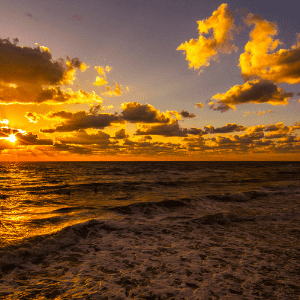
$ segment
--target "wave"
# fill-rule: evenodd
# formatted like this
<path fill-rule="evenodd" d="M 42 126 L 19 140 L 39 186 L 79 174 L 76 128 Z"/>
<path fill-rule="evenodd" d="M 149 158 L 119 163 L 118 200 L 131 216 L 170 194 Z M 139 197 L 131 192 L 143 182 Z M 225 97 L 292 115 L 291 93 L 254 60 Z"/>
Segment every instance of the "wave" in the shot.
<path fill-rule="evenodd" d="M 0 276 L 13 270 L 23 263 L 29 262 L 33 264 L 38 264 L 48 259 L 48 255 L 52 253 L 58 253 L 62 250 L 67 248 L 71 250 L 75 245 L 78 249 L 82 243 L 88 245 L 92 243 L 101 248 L 101 239 L 105 240 L 114 238 L 110 233 L 116 233 L 116 236 L 126 240 L 129 234 L 140 235 L 147 235 L 151 236 L 155 235 L 168 234 L 169 228 L 173 234 L 183 232 L 188 228 L 191 230 L 200 226 L 221 225 L 235 224 L 237 222 L 244 222 L 255 221 L 254 217 L 244 216 L 235 213 L 225 212 L 220 212 L 198 216 L 199 211 L 194 214 L 186 214 L 182 212 L 182 208 L 191 207 L 192 199 L 186 199 L 186 201 L 169 200 L 153 203 L 137 203 L 126 206 L 114 208 L 115 211 L 126 215 L 126 218 L 105 220 L 95 219 L 82 223 L 66 227 L 58 232 L 34 237 L 24 240 L 18 244 L 3 246 L 0 250 Z M 182 213 L 171 216 L 166 213 L 167 218 L 162 218 L 154 225 L 146 219 L 135 218 L 130 216 L 135 210 L 140 211 L 145 211 L 152 208 L 170 210 L 178 210 Z M 59 217 L 45 219 L 44 221 L 59 222 Z M 87 248 L 82 248 L 79 252 L 85 252 Z M 117 242 L 112 239 L 112 243 Z"/>
<path fill-rule="evenodd" d="M 187 203 L 184 202 L 179 200 L 162 200 L 164 201 L 154 202 L 140 202 L 122 206 L 117 206 L 109 209 L 112 211 L 116 211 L 115 212 L 127 215 L 128 214 L 140 213 L 147 214 L 154 213 L 152 212 L 157 211 L 160 209 L 175 209 L 180 208 L 187 207 Z"/>
<path fill-rule="evenodd" d="M 228 193 L 221 195 L 208 195 L 207 198 L 209 199 L 226 202 L 243 202 L 248 201 L 253 199 L 257 199 L 258 197 L 267 196 L 268 194 L 267 192 L 263 191 L 258 191 L 254 190 L 254 191 L 243 192 L 235 193 Z"/>
<path fill-rule="evenodd" d="M 97 208 L 93 207 L 89 207 L 81 206 L 82 207 L 78 206 L 80 207 L 65 207 L 57 209 L 52 211 L 54 213 L 68 213 L 80 210 L 93 210 Z"/>
<path fill-rule="evenodd" d="M 209 225 L 216 223 L 220 225 L 224 225 L 233 222 L 255 221 L 257 219 L 254 217 L 247 217 L 239 215 L 235 213 L 220 212 L 220 213 L 211 214 L 205 215 L 201 217 L 192 219 L 190 221 L 191 223 L 202 224 L 211 224 Z"/>
<path fill-rule="evenodd" d="M 86 222 L 66 227 L 60 231 L 50 234 L 42 235 L 26 239 L 17 244 L 0 247 L 0 271 L 5 272 L 13 266 L 11 265 L 18 265 L 25 261 L 40 259 L 41 260 L 45 258 L 49 254 L 71 246 L 77 245 L 81 239 L 85 239 L 91 236 L 90 238 L 101 237 L 100 233 L 104 230 L 107 233 L 117 230 L 122 230 L 122 227 L 118 227 L 115 221 L 90 220 Z"/>

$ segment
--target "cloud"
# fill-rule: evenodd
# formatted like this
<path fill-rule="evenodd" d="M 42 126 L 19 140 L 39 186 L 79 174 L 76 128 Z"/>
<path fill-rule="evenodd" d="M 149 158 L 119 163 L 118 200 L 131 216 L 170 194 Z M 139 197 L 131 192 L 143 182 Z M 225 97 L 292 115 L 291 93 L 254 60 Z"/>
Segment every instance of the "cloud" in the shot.
<path fill-rule="evenodd" d="M 197 116 L 195 114 L 187 112 L 187 111 L 182 110 L 179 114 L 184 118 L 194 118 Z"/>
<path fill-rule="evenodd" d="M 14 134 L 19 132 L 18 129 L 7 127 L 9 126 L 3 126 L 5 127 L 0 127 L 0 137 L 7 137 L 11 134 Z"/>
<path fill-rule="evenodd" d="M 299 138 L 295 136 L 289 135 L 284 137 L 283 137 L 278 140 L 277 143 L 281 144 L 294 143 L 298 143 L 300 142 L 300 138 Z"/>
<path fill-rule="evenodd" d="M 0 124 L 3 124 L 8 125 L 9 124 L 9 120 L 5 119 L 2 119 L 0 122 Z"/>
<path fill-rule="evenodd" d="M 277 33 L 277 26 L 275 23 L 269 22 L 257 15 L 249 14 L 245 20 L 245 23 L 249 26 L 255 25 L 250 34 L 251 39 L 248 42 L 245 47 L 245 52 L 240 55 L 240 60 L 239 64 L 243 76 L 247 79 L 259 77 L 263 79 L 267 79 L 279 83 L 284 83 L 295 84 L 300 83 L 300 34 L 298 35 L 296 43 L 291 49 L 281 49 L 276 52 L 274 52 L 277 47 L 282 44 L 279 39 L 274 40 L 273 38 Z"/>
<path fill-rule="evenodd" d="M 202 109 L 203 108 L 203 104 L 202 103 L 198 103 L 194 106 L 197 108 L 201 108 Z"/>
<path fill-rule="evenodd" d="M 286 138 L 290 132 L 291 133 L 294 129 L 297 129 L 292 126 L 288 126 L 284 125 L 282 122 L 280 122 L 276 124 L 271 124 L 265 127 L 264 131 L 266 132 L 266 139 L 271 139 Z"/>
<path fill-rule="evenodd" d="M 259 140 L 263 138 L 265 133 L 261 132 L 250 132 L 252 133 L 247 133 L 240 135 L 230 135 L 223 137 L 225 136 L 218 135 L 218 136 L 211 139 L 212 140 L 214 149 L 230 149 L 235 152 L 239 152 L 240 151 L 244 152 L 248 152 L 257 140 Z"/>
<path fill-rule="evenodd" d="M 102 131 L 98 131 L 97 133 L 88 134 L 85 130 L 81 129 L 77 132 L 73 133 L 69 136 L 65 137 L 57 137 L 56 140 L 62 143 L 67 144 L 76 144 L 89 145 L 93 144 L 97 145 L 101 144 L 107 144 L 111 143 L 110 140 L 110 135 Z"/>
<path fill-rule="evenodd" d="M 119 86 L 116 82 L 115 84 L 115 88 L 113 89 L 112 87 L 108 86 L 106 86 L 106 90 L 105 92 L 101 92 L 102 95 L 109 96 L 119 96 L 123 93 L 122 90 L 121 86 Z"/>
<path fill-rule="evenodd" d="M 248 128 L 242 125 L 238 125 L 234 123 L 229 123 L 222 127 L 216 128 L 210 125 L 204 127 L 204 131 L 206 135 L 207 134 L 212 133 L 210 134 L 217 133 L 225 133 L 236 132 L 243 131 L 247 129 Z"/>
<path fill-rule="evenodd" d="M 106 72 L 109 73 L 113 68 L 108 66 L 104 67 L 98 66 L 93 67 L 95 68 L 95 70 L 99 73 L 97 74 L 103 75 L 106 79 Z"/>
<path fill-rule="evenodd" d="M 185 128 L 181 128 L 177 120 L 175 123 L 171 124 L 165 124 L 150 126 L 146 125 L 140 126 L 136 132 L 135 131 L 135 135 L 159 135 L 167 137 L 176 137 L 174 136 L 181 137 L 185 137 L 189 135 L 196 135 L 201 134 L 204 132 L 200 129 L 196 128 L 191 128 L 189 129 Z"/>
<path fill-rule="evenodd" d="M 237 85 L 233 86 L 230 90 L 225 93 L 221 94 L 217 94 L 210 99 L 210 108 L 214 110 L 218 110 L 224 112 L 230 109 L 236 110 L 235 105 L 238 105 L 248 103 L 256 103 L 254 104 L 268 103 L 274 105 L 287 105 L 288 103 L 287 99 L 293 97 L 294 93 L 286 93 L 283 89 L 279 88 L 276 84 L 268 80 L 255 80 L 246 82 L 242 85 Z"/>
<path fill-rule="evenodd" d="M 93 150 L 90 146 L 86 147 L 79 145 L 81 146 L 75 145 L 70 145 L 58 142 L 57 142 L 52 146 L 54 147 L 54 151 L 59 152 L 65 152 L 69 154 L 71 153 L 75 154 L 84 155 L 91 155 L 93 154 Z"/>
<path fill-rule="evenodd" d="M 41 145 L 52 145 L 53 143 L 52 139 L 41 139 L 36 135 L 34 135 L 30 132 L 28 133 L 20 129 L 12 128 L 8 126 L 5 126 L 0 128 L 0 149 L 9 149 L 14 148 L 18 146 Z M 16 143 L 11 143 L 7 138 L 12 134 L 14 134 L 16 138 Z"/>
<path fill-rule="evenodd" d="M 42 90 L 39 94 L 35 100 L 35 103 L 42 103 L 46 102 L 48 104 L 55 104 L 66 103 L 70 104 L 72 103 L 79 104 L 91 102 L 96 102 L 101 104 L 103 100 L 100 96 L 98 96 L 93 90 L 90 94 L 82 90 L 81 89 L 75 92 L 74 92 L 69 88 L 63 91 L 59 86 L 55 86 L 57 87 L 50 87 Z"/>
<path fill-rule="evenodd" d="M 16 144 L 19 145 L 53 145 L 53 143 L 52 139 L 42 139 L 38 138 L 38 136 L 31 133 L 24 134 L 20 132 L 19 132 L 16 134 L 15 135 L 17 139 L 18 140 Z"/>
<path fill-rule="evenodd" d="M 25 116 L 29 121 L 30 122 L 37 123 L 40 118 L 35 112 L 26 112 Z"/>
<path fill-rule="evenodd" d="M 180 155 L 182 151 L 184 151 L 185 150 L 183 146 L 179 143 L 173 143 L 169 142 L 165 143 L 161 142 L 151 142 L 143 140 L 139 141 L 132 141 L 128 139 L 124 141 L 123 147 L 124 145 L 123 153 L 133 155 L 131 154 L 138 155 L 139 155 L 147 157 L 157 157 L 161 155 Z"/>
<path fill-rule="evenodd" d="M 102 129 L 109 126 L 113 123 L 121 123 L 123 122 L 118 115 L 112 114 L 90 114 L 84 111 L 79 111 L 75 113 L 68 112 L 64 111 L 58 111 L 60 112 L 51 113 L 46 116 L 51 119 L 58 118 L 64 120 L 56 124 L 55 124 L 54 128 L 40 128 L 40 132 L 46 133 L 63 132 L 68 132 L 77 131 L 83 129 L 87 129 L 91 128 L 96 129 Z"/>
<path fill-rule="evenodd" d="M 281 122 L 280 122 L 276 124 L 271 124 L 265 127 L 264 131 L 268 132 L 271 131 L 289 132 L 293 131 L 292 130 L 292 127 L 288 126 L 286 126 Z"/>
<path fill-rule="evenodd" d="M 115 138 L 118 139 L 124 139 L 129 138 L 129 135 L 126 133 L 124 128 L 122 129 L 118 130 L 120 131 L 115 132 Z"/>
<path fill-rule="evenodd" d="M 261 132 L 264 131 L 264 130 L 266 126 L 267 125 L 255 125 L 257 126 L 252 126 L 247 128 L 246 131 L 249 133 L 257 132 Z"/>
<path fill-rule="evenodd" d="M 97 76 L 95 82 L 92 84 L 96 86 L 101 86 L 106 85 L 105 88 L 106 90 L 103 92 L 99 92 L 103 95 L 108 96 L 119 96 L 123 94 L 122 87 L 123 86 L 119 85 L 115 82 L 115 86 L 113 89 L 111 86 L 107 85 L 108 83 L 106 73 L 109 73 L 112 69 L 112 67 L 106 66 L 105 68 L 100 66 L 95 66 L 95 70 L 99 73 L 98 74 L 102 76 L 103 77 Z M 127 88 L 127 92 L 128 90 L 128 86 Z"/>
<path fill-rule="evenodd" d="M 47 47 L 37 45 L 37 48 L 25 47 L 21 47 L 17 45 L 19 39 L 14 39 L 13 43 L 6 39 L 0 39 L 0 59 L 2 62 L 0 65 L 0 88 L 1 90 L 0 103 L 5 104 L 19 103 L 23 104 L 47 102 L 49 100 L 65 102 L 69 98 L 63 94 L 59 86 L 73 83 L 75 78 L 76 68 L 82 71 L 86 70 L 87 66 L 77 58 L 69 58 L 68 56 L 66 60 L 61 59 L 54 61 L 50 52 Z"/>
<path fill-rule="evenodd" d="M 97 76 L 95 82 L 92 84 L 97 86 L 106 85 L 108 83 L 106 79 L 101 77 Z"/>
<path fill-rule="evenodd" d="M 180 45 L 177 50 L 185 51 L 187 61 L 189 61 L 189 68 L 200 69 L 200 72 L 206 67 L 210 65 L 209 61 L 212 59 L 216 60 L 219 52 L 229 53 L 233 50 L 238 50 L 232 43 L 233 37 L 233 31 L 235 30 L 234 19 L 227 6 L 227 4 L 222 4 L 217 11 L 214 11 L 211 17 L 203 21 L 198 21 L 199 38 L 196 40 L 193 39 Z M 203 36 L 207 34 L 211 32 L 213 33 L 207 38 Z"/>
<path fill-rule="evenodd" d="M 170 113 L 162 113 L 151 105 L 147 104 L 142 104 L 135 102 L 131 102 L 127 103 L 122 103 L 122 107 L 123 111 L 121 113 L 122 118 L 127 121 L 134 123 L 140 122 L 141 123 L 168 123 L 174 121 L 176 121 L 172 118 Z"/>

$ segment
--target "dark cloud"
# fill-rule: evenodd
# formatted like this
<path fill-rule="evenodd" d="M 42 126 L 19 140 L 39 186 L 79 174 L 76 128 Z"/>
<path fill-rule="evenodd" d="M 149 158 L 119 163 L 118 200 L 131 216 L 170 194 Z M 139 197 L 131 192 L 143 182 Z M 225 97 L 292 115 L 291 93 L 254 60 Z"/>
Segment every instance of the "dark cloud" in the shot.
<path fill-rule="evenodd" d="M 38 136 L 31 133 L 23 134 L 19 132 L 20 133 L 15 134 L 15 135 L 17 139 L 18 140 L 16 144 L 19 145 L 53 145 L 53 143 L 52 139 L 42 139 L 38 138 Z"/>
<path fill-rule="evenodd" d="M 194 118 L 197 116 L 195 114 L 187 112 L 187 111 L 182 110 L 179 114 L 184 118 Z"/>
<path fill-rule="evenodd" d="M 204 127 L 204 131 L 206 134 L 211 133 L 225 133 L 236 132 L 243 131 L 247 129 L 248 128 L 242 125 L 238 125 L 234 123 L 229 123 L 222 127 L 216 128 L 215 128 L 212 126 L 211 125 L 207 126 Z"/>
<path fill-rule="evenodd" d="M 300 138 L 299 138 L 295 136 L 289 135 L 287 136 L 286 136 L 277 141 L 277 143 L 282 144 L 297 143 L 299 143 L 300 142 Z"/>
<path fill-rule="evenodd" d="M 65 137 L 57 137 L 56 140 L 63 144 L 72 144 L 91 145 L 106 145 L 111 144 L 110 137 L 110 135 L 102 131 L 98 131 L 97 133 L 88 134 L 86 131 L 81 129 L 77 132 L 73 133 L 69 136 Z"/>
<path fill-rule="evenodd" d="M 299 153 L 300 149 L 300 143 L 281 143 L 283 144 L 278 144 L 273 147 L 272 150 L 273 151 L 277 153 Z"/>
<path fill-rule="evenodd" d="M 255 141 L 254 145 L 257 147 L 263 147 L 267 146 L 274 145 L 274 142 L 271 140 L 257 140 L 259 141 Z"/>
<path fill-rule="evenodd" d="M 281 122 L 280 122 L 276 124 L 271 124 L 265 127 L 264 131 L 268 132 L 269 131 L 273 131 L 288 132 L 292 131 L 292 127 L 286 126 Z"/>
<path fill-rule="evenodd" d="M 6 39 L 0 39 L 0 69 L 0 83 L 1 93 L 0 102 L 4 104 L 19 103 L 23 104 L 36 103 L 40 103 L 50 101 L 54 101 L 63 102 L 67 101 L 70 95 L 66 95 L 61 90 L 59 86 L 69 84 L 73 82 L 75 78 L 76 68 L 83 71 L 87 68 L 85 64 L 77 58 L 71 58 L 67 57 L 66 61 L 62 59 L 54 61 L 48 47 L 38 46 L 35 48 L 17 46 L 18 39 L 14 39 L 13 43 Z"/>
<path fill-rule="evenodd" d="M 287 133 L 283 133 L 279 132 L 277 133 L 267 133 L 265 136 L 266 139 L 274 139 L 283 138 L 287 137 Z"/>
<path fill-rule="evenodd" d="M 182 128 L 179 126 L 178 121 L 172 124 L 164 124 L 151 126 L 143 125 L 145 126 L 140 126 L 136 132 L 135 131 L 135 135 L 161 135 L 167 137 L 177 136 L 178 137 L 185 137 L 189 134 L 194 135 L 202 134 L 203 132 L 201 129 L 195 128 L 186 129 L 188 128 Z"/>
<path fill-rule="evenodd" d="M 214 110 L 218 110 L 224 112 L 230 109 L 235 109 L 235 105 L 238 105 L 248 103 L 256 103 L 254 104 L 268 103 L 274 105 L 284 105 L 288 104 L 288 98 L 293 97 L 294 93 L 286 93 L 283 89 L 279 88 L 276 84 L 268 80 L 252 80 L 254 81 L 249 81 L 242 85 L 237 85 L 231 88 L 230 90 L 223 94 L 217 94 L 210 99 L 210 108 Z"/>
<path fill-rule="evenodd" d="M 12 128 L 8 127 L 3 127 L 1 128 L 0 129 L 0 148 L 2 149 L 6 149 L 15 148 L 16 146 L 31 145 L 52 145 L 53 143 L 52 139 L 39 139 L 37 135 L 33 135 L 31 132 L 27 133 L 19 129 Z M 16 139 L 15 143 L 10 142 L 7 138 L 11 135 L 14 135 Z"/>
<path fill-rule="evenodd" d="M 124 120 L 134 123 L 140 122 L 141 123 L 168 123 L 172 120 L 170 115 L 166 113 L 162 113 L 151 105 L 147 104 L 143 105 L 139 103 L 135 102 L 132 102 L 128 103 L 123 103 L 122 106 L 123 111 L 122 111 L 121 115 Z"/>
<path fill-rule="evenodd" d="M 62 151 L 75 154 L 84 155 L 92 155 L 93 153 L 93 149 L 89 147 L 80 146 L 76 145 L 71 145 L 65 144 L 58 142 L 57 142 L 53 145 L 54 147 L 54 151 Z"/>
<path fill-rule="evenodd" d="M 30 122 L 37 123 L 39 119 L 39 116 L 34 112 L 26 112 L 25 116 Z"/>
<path fill-rule="evenodd" d="M 44 133 L 63 132 L 68 132 L 77 131 L 81 129 L 87 129 L 91 128 L 96 129 L 102 129 L 116 122 L 118 123 L 122 123 L 118 115 L 110 114 L 89 114 L 84 111 L 79 111 L 75 113 L 72 113 L 64 111 L 59 111 L 59 112 L 47 114 L 49 118 L 60 118 L 64 120 L 54 126 L 54 128 L 43 128 L 39 130 Z"/>
<path fill-rule="evenodd" d="M 125 139 L 129 137 L 130 136 L 126 133 L 124 128 L 122 129 L 121 129 L 115 133 L 115 138 L 118 139 Z"/>
<path fill-rule="evenodd" d="M 6 127 L 1 127 L 0 130 L 0 137 L 7 137 L 11 134 L 15 134 L 19 132 L 19 130 L 14 128 L 12 128 L 5 126 Z"/>

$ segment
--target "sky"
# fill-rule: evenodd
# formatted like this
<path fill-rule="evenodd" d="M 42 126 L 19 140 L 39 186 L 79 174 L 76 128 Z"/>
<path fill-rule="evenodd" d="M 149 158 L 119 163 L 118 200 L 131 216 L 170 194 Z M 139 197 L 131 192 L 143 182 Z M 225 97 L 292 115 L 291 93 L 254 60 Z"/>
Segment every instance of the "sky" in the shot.
<path fill-rule="evenodd" d="M 300 26 L 296 0 L 269 2 L 265 1 L 171 0 L 109 0 L 40 1 L 36 0 L 1 0 L 0 43 L 0 161 L 56 161 L 201 160 L 231 161 L 236 160 L 300 160 L 300 133 Z"/>

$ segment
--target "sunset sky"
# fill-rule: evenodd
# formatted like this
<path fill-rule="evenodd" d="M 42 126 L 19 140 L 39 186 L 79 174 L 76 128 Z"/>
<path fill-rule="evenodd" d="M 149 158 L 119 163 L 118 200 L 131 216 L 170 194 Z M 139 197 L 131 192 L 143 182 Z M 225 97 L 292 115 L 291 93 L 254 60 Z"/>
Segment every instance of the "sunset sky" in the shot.
<path fill-rule="evenodd" d="M 300 23 L 296 0 L 271 2 L 254 0 L 250 1 L 174 0 L 109 0 L 78 0 L 62 1 L 14 0 L 1 2 L 0 67 L 0 161 L 129 160 L 299 160 L 300 142 Z"/>

